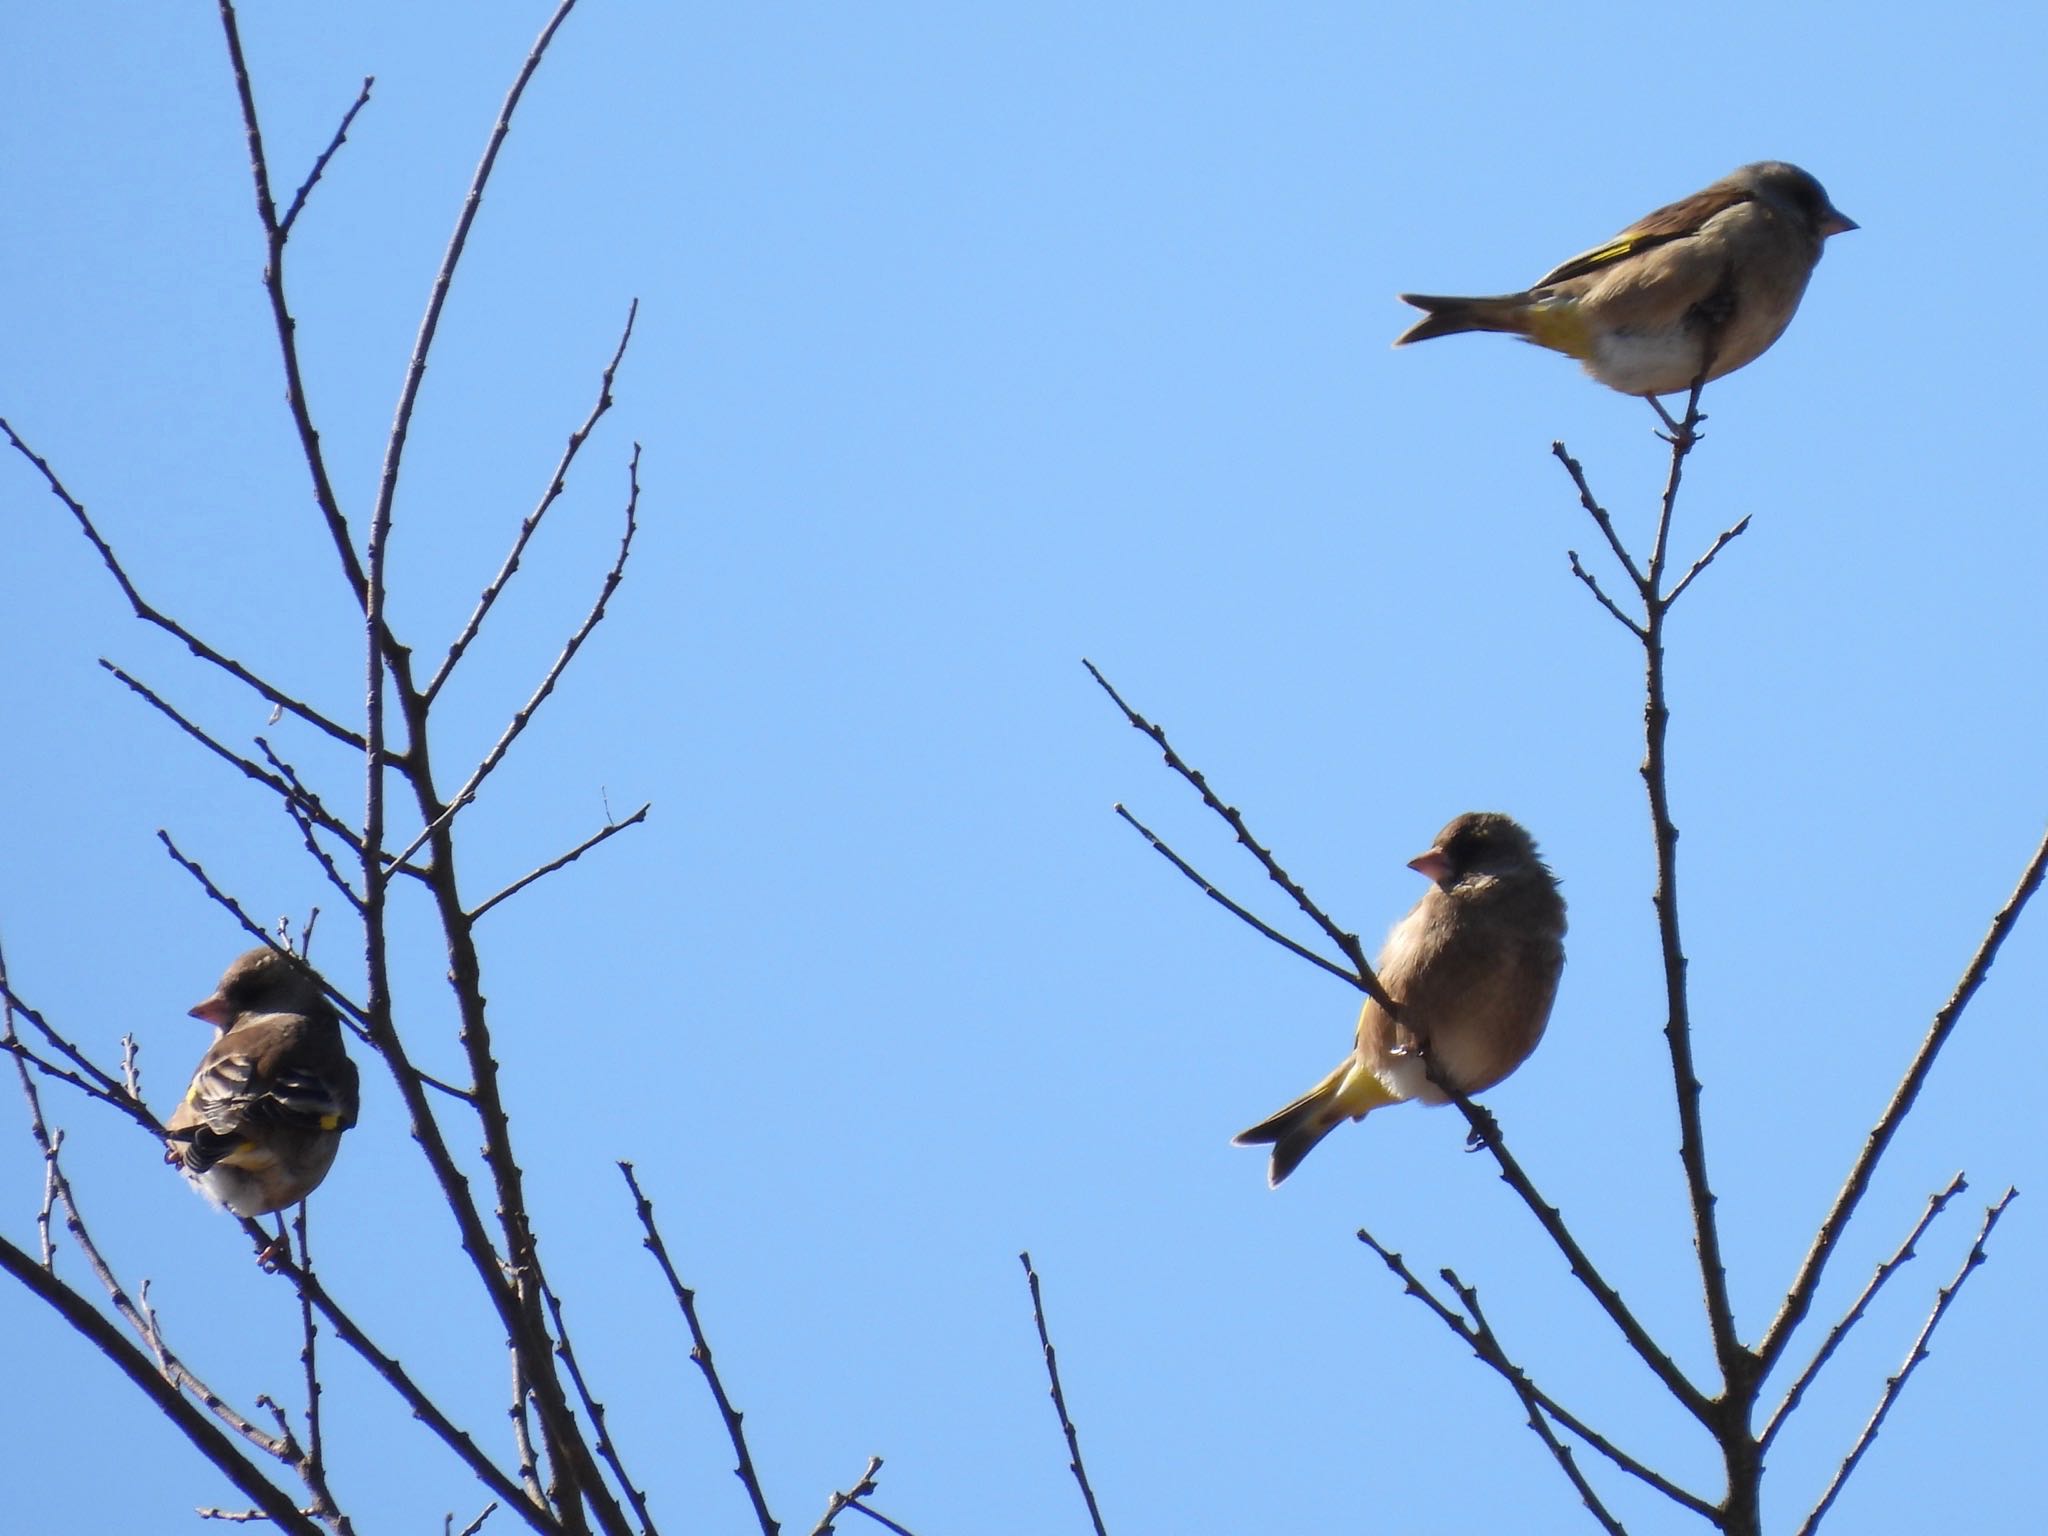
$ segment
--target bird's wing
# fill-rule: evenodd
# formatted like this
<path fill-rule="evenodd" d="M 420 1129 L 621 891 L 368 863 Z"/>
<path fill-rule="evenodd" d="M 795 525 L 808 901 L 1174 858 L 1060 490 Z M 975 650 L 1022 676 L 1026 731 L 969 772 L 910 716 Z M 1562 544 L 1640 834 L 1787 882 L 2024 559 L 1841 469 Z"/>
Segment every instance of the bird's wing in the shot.
<path fill-rule="evenodd" d="M 1728 186 L 1708 189 L 1657 209 L 1608 241 L 1559 265 L 1531 286 L 1539 289 L 1600 271 L 1628 258 L 1695 234 L 1710 220 L 1730 207 L 1754 200 L 1749 192 Z"/>
<path fill-rule="evenodd" d="M 252 1122 L 312 1129 L 345 1129 L 357 1123 L 358 1072 L 336 1043 L 328 1050 L 312 1033 L 305 1015 L 273 1014 L 244 1019 L 217 1040 L 200 1063 L 185 1097 L 165 1129 L 175 1139 L 188 1139 L 202 1127 L 215 1135 L 234 1136 Z"/>

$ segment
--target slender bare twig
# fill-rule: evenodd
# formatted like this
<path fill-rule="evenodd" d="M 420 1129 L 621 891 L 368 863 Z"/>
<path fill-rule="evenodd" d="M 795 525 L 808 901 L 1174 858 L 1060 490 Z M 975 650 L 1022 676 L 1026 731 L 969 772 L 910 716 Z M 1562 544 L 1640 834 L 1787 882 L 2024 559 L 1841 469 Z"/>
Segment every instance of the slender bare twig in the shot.
<path fill-rule="evenodd" d="M 1760 1448 L 1766 1450 L 1803 1397 L 1805 1392 L 1857 1322 L 1864 1316 L 1872 1300 L 1890 1276 L 1916 1255 L 1916 1245 L 1931 1224 L 1952 1199 L 1967 1188 L 1964 1175 L 1959 1171 L 1946 1188 L 1929 1197 L 1927 1207 L 1899 1247 L 1877 1266 L 1875 1273 L 1841 1319 L 1836 1323 L 1774 1411 L 1757 1437 Z"/>
<path fill-rule="evenodd" d="M 1626 1536 L 1625 1530 L 1599 1498 L 1578 1466 L 1572 1451 L 1557 1438 L 1524 1374 L 1517 1369 L 1506 1376 L 1522 1401 L 1529 1426 L 1551 1453 L 1587 1508 L 1609 1536 Z M 1452 1269 L 1446 1268 L 1439 1272 L 1444 1281 L 1451 1286 L 1471 1316 L 1475 1335 L 1490 1349 L 1505 1356 L 1481 1309 L 1476 1288 L 1464 1284 Z"/>
<path fill-rule="evenodd" d="M 1607 541 L 1608 545 L 1639 591 L 1645 587 L 1645 579 L 1615 529 L 1610 515 L 1594 496 L 1580 463 L 1570 455 L 1562 441 L 1553 441 L 1551 451 L 1565 469 L 1578 490 L 1581 504 L 1593 519 Z"/>
<path fill-rule="evenodd" d="M 1208 896 L 1268 939 L 1300 957 L 1355 986 L 1361 986 L 1360 979 L 1350 971 L 1305 947 L 1257 917 L 1224 893 L 1185 860 L 1119 802 L 1113 808 L 1116 814 L 1137 831 L 1155 851 L 1159 853 Z"/>
<path fill-rule="evenodd" d="M 1602 607 L 1640 641 L 1646 636 L 1642 626 L 1622 612 L 1582 563 L 1577 550 L 1567 550 L 1569 562 L 1573 574 L 1585 584 Z"/>
<path fill-rule="evenodd" d="M 737 1459 L 736 1474 L 746 1488 L 764 1536 L 777 1536 L 780 1527 L 771 1514 L 742 1429 L 743 1415 L 733 1407 L 715 1367 L 710 1348 L 695 1307 L 695 1292 L 683 1284 L 656 1225 L 651 1200 L 643 1193 L 632 1162 L 620 1161 L 618 1166 L 633 1197 L 637 1216 L 644 1230 L 643 1246 L 652 1254 L 673 1292 L 693 1340 L 690 1356 L 703 1373 L 728 1432 Z"/>
<path fill-rule="evenodd" d="M 545 1505 L 545 1493 L 539 1472 L 538 1458 L 533 1441 L 529 1408 L 531 1398 L 520 1350 L 515 1346 L 509 1351 L 512 1377 L 512 1398 L 509 1414 L 522 1483 L 538 1505 Z"/>
<path fill-rule="evenodd" d="M 1682 1506 L 1710 1519 L 1714 1514 L 1714 1507 L 1621 1449 L 1541 1389 L 1507 1355 L 1490 1333 L 1483 1335 L 1436 1296 L 1407 1266 L 1400 1254 L 1385 1247 L 1363 1227 L 1356 1232 L 1359 1240 L 1372 1249 L 1403 1284 L 1406 1293 L 1418 1299 L 1486 1364 L 1507 1380 L 1519 1396 L 1538 1405 L 1544 1413 L 1620 1468 Z"/>
<path fill-rule="evenodd" d="M 287 403 L 312 483 L 314 498 L 340 562 L 343 574 L 358 605 L 367 608 L 367 578 L 327 469 L 318 432 L 314 424 L 297 347 L 297 322 L 290 310 L 285 287 L 285 252 L 288 230 L 279 217 L 271 189 L 267 157 L 232 0 L 219 0 L 218 6 L 248 145 L 257 212 L 266 243 L 264 282 L 285 377 Z M 342 737 L 362 751 L 365 741 L 351 732 Z"/>
<path fill-rule="evenodd" d="M 160 827 L 156 833 L 159 841 L 173 860 L 199 883 L 210 899 L 234 916 L 248 934 L 260 944 L 272 945 L 271 936 L 267 928 L 253 920 L 239 902 L 215 883 L 201 865 L 184 854 L 166 830 Z"/>
<path fill-rule="evenodd" d="M 191 720 L 149 687 L 117 664 L 101 659 L 100 666 L 199 744 L 255 782 L 269 789 L 289 804 L 299 799 L 303 809 L 313 820 L 361 852 L 355 832 L 314 800 L 296 795 L 291 785 L 225 745 Z"/>
<path fill-rule="evenodd" d="M 1357 936 L 1338 926 L 1252 835 L 1239 812 L 1214 795 L 1202 773 L 1189 765 L 1172 746 L 1163 730 L 1135 711 L 1090 660 L 1083 659 L 1084 666 L 1133 727 L 1153 740 L 1162 752 L 1166 763 L 1196 789 L 1205 804 L 1230 826 L 1238 842 L 1253 855 L 1273 882 L 1279 885 L 1337 946 L 1355 968 L 1356 983 L 1395 1019 L 1400 1016 L 1399 1005 L 1388 995 L 1365 957 Z"/>
<path fill-rule="evenodd" d="M 824 1514 L 809 1536 L 832 1536 L 838 1515 L 855 1500 L 866 1497 L 876 1491 L 876 1475 L 883 1464 L 882 1457 L 875 1456 L 870 1458 L 863 1473 L 851 1488 L 843 1492 L 836 1492 L 831 1496 Z"/>
<path fill-rule="evenodd" d="M 409 1411 L 431 1430 L 499 1501 L 544 1536 L 561 1536 L 564 1528 L 543 1501 L 533 1502 L 480 1450 L 468 1434 L 456 1426 L 412 1378 L 399 1361 L 381 1350 L 347 1312 L 339 1306 L 314 1274 L 305 1271 L 288 1254 L 277 1262 L 277 1271 L 307 1296 L 341 1341 L 349 1346 L 405 1403 Z M 245 1230 L 262 1231 L 252 1223 L 245 1223 Z"/>
<path fill-rule="evenodd" d="M 1865 1140 L 1861 1152 L 1818 1231 L 1781 1306 L 1755 1352 L 1766 1371 L 1780 1358 L 1795 1328 L 1809 1310 L 1827 1262 L 1870 1181 L 1877 1164 L 1920 1092 L 1940 1051 L 1988 973 L 1999 950 L 2048 872 L 2048 834 L 2044 834 L 2011 896 L 1994 917 L 1988 931 L 1950 998 L 1942 1007 L 1883 1113 Z"/>
<path fill-rule="evenodd" d="M 1656 884 L 1653 895 L 1664 965 L 1667 1012 L 1666 1036 L 1676 1093 L 1680 1132 L 1680 1153 L 1693 1213 L 1695 1247 L 1717 1359 L 1730 1390 L 1737 1395 L 1751 1394 L 1761 1374 L 1737 1335 L 1720 1243 L 1715 1201 L 1708 1174 L 1701 1086 L 1693 1061 L 1688 995 L 1678 901 L 1677 853 L 1678 833 L 1670 806 L 1667 749 L 1670 712 L 1667 702 L 1663 630 L 1671 599 L 1659 596 L 1678 490 L 1687 455 L 1698 440 L 1700 382 L 1696 380 L 1680 430 L 1673 434 L 1670 464 L 1645 591 L 1645 755 L 1641 770 L 1647 791 L 1656 857 Z"/>
<path fill-rule="evenodd" d="M 1663 600 L 1664 607 L 1670 607 L 1728 544 L 1745 532 L 1750 525 L 1751 519 L 1747 514 L 1735 524 L 1721 533 L 1707 551 L 1697 558 L 1685 575 L 1671 589 Z"/>
<path fill-rule="evenodd" d="M 301 1357 L 306 1397 L 307 1438 L 304 1455 L 298 1466 L 313 1500 L 310 1512 L 330 1523 L 339 1536 L 353 1536 L 352 1522 L 340 1510 L 328 1480 L 324 1452 L 323 1416 L 321 1402 L 324 1390 L 319 1377 L 316 1344 L 318 1332 L 312 1300 L 302 1288 L 299 1293 L 302 1337 Z M 307 1207 L 302 1200 L 297 1208 L 293 1223 L 297 1246 L 297 1263 L 304 1272 L 312 1272 Z"/>
<path fill-rule="evenodd" d="M 457 1536 L 477 1536 L 490 1516 L 499 1507 L 497 1501 L 493 1500 L 486 1505 L 475 1518 L 468 1523 Z M 452 1527 L 452 1514 L 445 1523 L 447 1527 Z"/>
<path fill-rule="evenodd" d="M 106 1090 L 79 1073 L 63 1067 L 44 1057 L 15 1034 L 0 1036 L 0 1050 L 35 1068 L 41 1074 L 74 1087 L 89 1097 L 99 1100 L 123 1112 L 146 1130 L 160 1133 L 161 1125 L 140 1101 L 132 1097 L 123 1086 Z M 0 1000 L 15 1002 L 4 988 L 0 988 Z M 16 1008 L 26 1017 L 29 1011 Z"/>
<path fill-rule="evenodd" d="M 1473 1137 L 1494 1154 L 1505 1183 L 1518 1194 L 1566 1259 L 1574 1275 L 1615 1324 L 1635 1352 L 1679 1402 L 1704 1423 L 1711 1423 L 1715 1404 L 1684 1373 L 1641 1324 L 1613 1286 L 1605 1280 L 1563 1220 L 1559 1209 L 1546 1201 L 1506 1145 L 1495 1117 L 1441 1072 L 1434 1058 L 1424 1053 L 1426 1076 L 1465 1115 Z"/>
<path fill-rule="evenodd" d="M 374 77 L 365 77 L 357 98 L 345 112 L 327 146 L 316 158 L 307 176 L 298 188 L 285 212 L 277 222 L 277 231 L 281 241 L 288 238 L 292 227 L 329 163 L 345 142 L 347 133 L 355 118 L 368 103 L 374 84 Z"/>
<path fill-rule="evenodd" d="M 629 467 L 629 493 L 626 506 L 624 530 L 617 556 L 602 582 L 598 597 L 528 700 L 513 715 L 506 728 L 463 785 L 398 857 L 402 862 L 445 829 L 461 809 L 473 801 L 485 779 L 494 771 L 544 702 L 551 695 L 569 664 L 604 617 L 610 600 L 620 585 L 637 531 L 639 444 L 635 444 Z"/>
<path fill-rule="evenodd" d="M 361 751 L 364 744 L 362 738 L 261 678 L 246 667 L 207 644 L 185 626 L 153 607 L 141 596 L 110 545 L 100 533 L 83 504 L 71 495 L 46 461 L 34 452 L 4 418 L 0 418 L 0 427 L 14 447 L 35 466 L 54 495 L 66 506 L 122 591 L 136 617 L 159 628 L 187 646 L 191 653 L 241 681 L 275 706 L 293 714 L 338 741 Z"/>
<path fill-rule="evenodd" d="M 1937 1299 L 1899 1372 L 1888 1380 L 1877 1406 L 1814 1509 L 1800 1527 L 1798 1536 L 1812 1536 L 1875 1436 L 1913 1371 L 1929 1354 L 1928 1341 L 1969 1274 L 1987 1260 L 1986 1245 L 1993 1228 L 2018 1191 L 2009 1187 L 2001 1198 L 1988 1209 L 1970 1251 L 1950 1283 L 1937 1291 Z"/>
<path fill-rule="evenodd" d="M 880 1513 L 860 1499 L 849 1500 L 847 1507 L 871 1520 L 896 1536 L 915 1536 L 910 1530 L 896 1521 Z"/>
<path fill-rule="evenodd" d="M 1020 1261 L 1025 1271 L 1036 1325 L 1050 1382 L 1050 1392 L 1070 1454 L 1070 1469 L 1078 1482 L 1096 1536 L 1107 1536 L 1095 1495 L 1084 1468 L 1077 1431 L 1067 1408 L 1057 1368 L 1055 1348 L 1050 1338 L 1042 1303 L 1040 1279 L 1028 1252 L 1020 1253 Z"/>
<path fill-rule="evenodd" d="M 363 908 L 362 899 L 318 839 L 311 809 L 320 809 L 320 801 L 305 784 L 293 766 L 276 752 L 265 738 L 257 737 L 254 741 L 279 777 L 292 791 L 283 800 L 284 808 L 300 831 L 303 843 L 329 881 L 359 915 Z M 303 941 L 310 943 L 312 926 L 309 921 Z"/>
<path fill-rule="evenodd" d="M 571 434 L 541 500 L 525 518 L 501 567 L 482 593 L 477 606 L 423 690 L 423 699 L 431 705 L 478 633 L 486 617 L 519 567 L 524 551 L 545 515 L 565 489 L 566 479 L 583 444 L 613 403 L 612 385 L 631 338 L 637 314 L 637 297 L 631 304 L 624 328 L 611 360 L 602 373 L 598 398 L 582 424 Z"/>
<path fill-rule="evenodd" d="M 222 1430 L 157 1371 L 153 1362 L 78 1294 L 42 1268 L 31 1257 L 0 1234 L 0 1267 L 46 1304 L 107 1357 L 198 1450 L 282 1530 L 300 1536 L 322 1536 L 320 1527 L 300 1511 L 286 1491 L 267 1479 Z"/>
<path fill-rule="evenodd" d="M 608 823 L 603 829 L 560 856 L 525 874 L 471 909 L 468 915 L 472 923 L 494 907 L 536 881 L 574 862 L 584 854 L 615 835 L 644 822 L 651 809 L 649 801 L 623 821 Z"/>
<path fill-rule="evenodd" d="M 572 1384 L 595 1431 L 595 1451 L 611 1470 L 640 1523 L 642 1536 L 651 1536 L 655 1529 L 642 1490 L 635 1487 L 610 1437 L 604 1406 L 595 1398 L 583 1373 L 564 1319 L 560 1300 L 552 1289 L 543 1285 L 542 1294 L 553 1322 L 558 1353 L 569 1373 Z"/>
<path fill-rule="evenodd" d="M 1645 567 L 1636 567 L 1587 487 L 1582 470 L 1559 442 L 1552 449 L 1580 491 L 1580 500 L 1636 582 L 1643 609 L 1642 623 L 1623 619 L 1641 643 L 1645 658 L 1645 754 L 1640 770 L 1647 791 L 1656 860 L 1656 882 L 1653 892 L 1664 969 L 1667 1019 L 1665 1028 L 1680 1127 L 1680 1159 L 1686 1179 L 1709 1327 L 1727 1393 L 1723 1399 L 1690 1398 L 1688 1406 L 1715 1430 L 1743 1423 L 1762 1372 L 1737 1335 L 1721 1249 L 1714 1196 L 1708 1174 L 1700 1083 L 1693 1063 L 1686 972 L 1678 905 L 1677 834 L 1669 800 L 1667 750 L 1670 712 L 1666 696 L 1664 628 L 1675 594 L 1662 590 L 1670 538 L 1685 459 L 1698 442 L 1699 404 L 1705 369 L 1690 390 L 1685 418 L 1669 425 L 1670 462 L 1650 557 Z M 1730 1461 L 1731 1488 L 1754 1490 L 1754 1450 L 1745 1431 L 1721 1435 Z M 1682 589 L 1746 525 L 1746 521 L 1720 538 L 1679 584 Z M 1623 617 L 1581 570 L 1581 575 L 1615 617 Z M 1737 1516 L 1736 1529 L 1746 1528 L 1747 1519 Z"/>

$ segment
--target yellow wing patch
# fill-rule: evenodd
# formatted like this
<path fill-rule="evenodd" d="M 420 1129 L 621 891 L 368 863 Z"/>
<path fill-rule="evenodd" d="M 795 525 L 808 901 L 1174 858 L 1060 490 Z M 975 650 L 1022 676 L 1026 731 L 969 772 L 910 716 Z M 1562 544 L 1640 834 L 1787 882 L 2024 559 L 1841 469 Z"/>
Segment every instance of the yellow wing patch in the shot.
<path fill-rule="evenodd" d="M 1629 254 L 1637 247 L 1634 239 L 1622 239 L 1588 252 L 1572 265 L 1588 268 L 1604 265 Z"/>

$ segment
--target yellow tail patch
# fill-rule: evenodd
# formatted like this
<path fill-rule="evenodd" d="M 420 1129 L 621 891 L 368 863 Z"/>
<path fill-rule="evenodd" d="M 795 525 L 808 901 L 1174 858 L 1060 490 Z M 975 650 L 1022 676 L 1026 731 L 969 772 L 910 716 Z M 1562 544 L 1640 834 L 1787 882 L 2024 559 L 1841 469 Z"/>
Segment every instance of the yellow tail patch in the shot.
<path fill-rule="evenodd" d="M 1524 312 L 1525 334 L 1530 341 L 1583 362 L 1591 355 L 1592 341 L 1576 301 L 1571 299 L 1549 299 L 1530 304 Z"/>

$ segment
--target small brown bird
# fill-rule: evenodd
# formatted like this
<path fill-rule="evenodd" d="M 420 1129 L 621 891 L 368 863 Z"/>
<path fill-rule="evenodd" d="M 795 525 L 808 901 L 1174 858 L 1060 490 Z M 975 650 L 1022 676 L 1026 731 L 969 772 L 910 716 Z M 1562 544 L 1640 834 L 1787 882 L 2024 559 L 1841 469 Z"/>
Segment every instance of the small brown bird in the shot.
<path fill-rule="evenodd" d="M 1793 317 L 1827 238 L 1859 227 L 1833 207 L 1820 182 L 1796 166 L 1770 160 L 1745 166 L 1696 194 L 1651 213 L 1611 239 L 1553 269 L 1525 291 L 1493 297 L 1399 296 L 1428 314 L 1394 342 L 1396 346 L 1471 330 L 1504 332 L 1575 358 L 1599 381 L 1624 394 L 1653 397 L 1688 390 L 1703 371 L 1710 382 L 1752 362 L 1776 341 Z"/>
<path fill-rule="evenodd" d="M 276 1212 L 305 1198 L 328 1175 L 343 1132 L 357 1123 L 358 1071 L 345 1053 L 339 1017 L 325 998 L 320 980 L 299 959 L 269 948 L 256 948 L 232 962 L 213 994 L 189 1010 L 221 1031 L 200 1062 L 186 1094 L 166 1124 L 167 1155 L 210 1200 L 245 1218 Z"/>
<path fill-rule="evenodd" d="M 1269 1183 L 1277 1187 L 1332 1128 L 1388 1104 L 1414 1099 L 1437 1105 L 1448 1100 L 1429 1079 L 1419 1047 L 1425 1047 L 1440 1071 L 1467 1094 L 1485 1090 L 1508 1076 L 1528 1057 L 1544 1034 L 1564 962 L 1565 904 L 1529 833 L 1505 814 L 1473 811 L 1453 819 L 1410 865 L 1435 884 L 1390 933 L 1375 970 L 1403 1017 L 1398 1025 L 1375 1001 L 1363 1005 L 1352 1054 L 1309 1093 L 1233 1139 L 1237 1145 L 1273 1144 Z"/>

